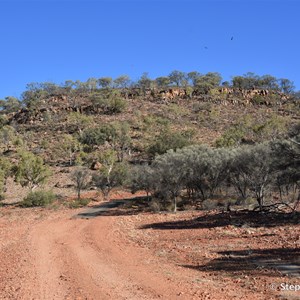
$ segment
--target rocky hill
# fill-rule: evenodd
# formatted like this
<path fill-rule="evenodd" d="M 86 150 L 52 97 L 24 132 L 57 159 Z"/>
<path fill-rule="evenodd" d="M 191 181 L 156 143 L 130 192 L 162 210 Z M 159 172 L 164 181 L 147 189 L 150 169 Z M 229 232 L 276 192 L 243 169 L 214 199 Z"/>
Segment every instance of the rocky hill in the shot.
<path fill-rule="evenodd" d="M 129 134 L 132 141 L 131 156 L 136 157 L 145 157 L 145 152 L 158 135 L 167 128 L 172 132 L 177 132 L 187 137 L 191 143 L 206 143 L 212 145 L 230 129 L 238 126 L 246 128 L 247 134 L 244 140 L 252 140 L 270 138 L 285 133 L 291 125 L 299 121 L 299 100 L 293 96 L 279 92 L 261 89 L 255 89 L 247 90 L 223 87 L 211 89 L 205 92 L 193 89 L 172 87 L 165 89 L 145 89 L 139 88 L 109 89 L 102 89 L 86 92 L 71 90 L 53 94 L 46 94 L 39 98 L 35 98 L 20 110 L 6 115 L 7 121 L 28 144 L 29 148 L 45 156 L 46 160 L 55 160 L 55 156 L 51 155 L 55 146 L 62 143 L 66 135 L 77 135 L 86 128 L 107 124 L 127 124 L 129 128 Z M 261 126 L 260 132 L 255 136 L 254 130 L 258 131 Z"/>

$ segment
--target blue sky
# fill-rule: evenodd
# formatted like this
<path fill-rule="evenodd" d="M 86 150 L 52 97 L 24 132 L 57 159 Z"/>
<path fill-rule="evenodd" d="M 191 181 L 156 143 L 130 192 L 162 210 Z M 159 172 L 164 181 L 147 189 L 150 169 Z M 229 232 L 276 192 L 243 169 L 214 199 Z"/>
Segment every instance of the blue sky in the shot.
<path fill-rule="evenodd" d="M 195 0 L 170 1 L 166 0 L 106 1 L 53 1 L 0 0 L 0 39 L 1 43 L 0 58 L 0 98 L 7 96 L 20 96 L 27 83 L 51 81 L 57 83 L 61 83 L 68 79 L 85 81 L 90 77 L 110 76 L 114 78 L 125 73 L 135 80 L 144 72 L 148 72 L 151 78 L 167 75 L 173 70 L 208 72 L 220 72 L 224 80 L 230 80 L 231 76 L 240 75 L 250 71 L 259 75 L 270 74 L 279 78 L 287 78 L 294 81 L 298 90 L 300 89 L 300 28 L 299 23 L 300 1 L 284 0 L 280 1 L 272 0 L 207 1 Z"/>

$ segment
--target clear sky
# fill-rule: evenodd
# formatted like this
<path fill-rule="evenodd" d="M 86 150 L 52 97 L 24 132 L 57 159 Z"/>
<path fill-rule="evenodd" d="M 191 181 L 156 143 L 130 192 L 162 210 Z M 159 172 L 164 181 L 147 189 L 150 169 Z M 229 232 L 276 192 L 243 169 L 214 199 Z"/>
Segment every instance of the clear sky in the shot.
<path fill-rule="evenodd" d="M 235 1 L 217 0 L 205 1 L 181 0 L 89 1 L 54 1 L 0 0 L 0 39 L 1 43 L 0 54 L 0 99 L 10 95 L 19 97 L 27 83 L 51 81 L 59 84 L 67 80 L 86 80 L 90 77 L 110 76 L 114 78 L 120 75 L 127 74 L 134 80 L 138 79 L 143 72 L 148 72 L 151 78 L 167 75 L 173 70 L 208 72 L 220 72 L 224 80 L 230 80 L 231 76 L 244 74 L 249 71 L 259 75 L 270 74 L 276 77 L 293 80 L 298 90 L 300 89 L 300 27 L 299 23 L 300 1 L 284 0 L 243 0 Z"/>

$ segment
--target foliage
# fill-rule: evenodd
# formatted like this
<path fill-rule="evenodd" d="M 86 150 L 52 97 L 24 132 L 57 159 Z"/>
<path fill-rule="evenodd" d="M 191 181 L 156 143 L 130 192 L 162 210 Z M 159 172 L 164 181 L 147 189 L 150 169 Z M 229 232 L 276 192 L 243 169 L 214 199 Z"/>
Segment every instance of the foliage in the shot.
<path fill-rule="evenodd" d="M 77 196 L 78 200 L 81 199 L 81 191 L 89 187 L 90 183 L 90 175 L 87 169 L 85 168 L 79 167 L 81 168 L 78 168 L 72 173 L 71 178 L 74 183 L 75 183 L 75 187 L 77 192 Z"/>
<path fill-rule="evenodd" d="M 241 76 L 237 76 L 233 77 L 232 82 L 232 84 L 234 88 L 246 89 L 264 89 L 271 90 L 280 91 L 284 93 L 289 94 L 293 92 L 295 88 L 294 83 L 288 79 L 284 78 L 282 78 L 278 79 L 271 75 L 267 75 L 259 76 L 251 72 L 249 72 Z"/>
<path fill-rule="evenodd" d="M 20 142 L 22 143 L 21 139 L 18 136 L 16 131 L 13 126 L 8 125 L 4 125 L 0 130 L 0 141 L 5 147 L 7 151 L 11 149 L 10 148 L 11 146 L 19 143 Z"/>
<path fill-rule="evenodd" d="M 217 147 L 229 147 L 236 146 L 240 144 L 245 135 L 245 131 L 244 128 L 236 126 L 230 128 L 219 138 L 215 142 Z"/>
<path fill-rule="evenodd" d="M 42 84 L 44 83 L 40 83 L 34 82 L 35 83 L 31 83 L 27 84 L 26 89 L 22 94 L 22 101 L 29 110 L 33 110 L 39 108 L 41 105 L 43 100 L 49 95 L 49 91 L 46 90 L 48 89 L 44 89 L 45 85 Z"/>
<path fill-rule="evenodd" d="M 80 133 L 88 126 L 93 124 L 93 118 L 90 116 L 85 115 L 78 112 L 72 112 L 68 115 L 67 122 L 67 123 L 76 127 L 76 131 L 79 133 Z"/>
<path fill-rule="evenodd" d="M 114 151 L 116 151 L 118 159 L 119 162 L 123 161 L 126 152 L 130 150 L 132 143 L 129 133 L 130 128 L 128 123 L 126 122 L 117 122 L 113 124 L 113 125 L 116 130 L 116 134 L 114 139 L 113 139 L 111 144 Z"/>
<path fill-rule="evenodd" d="M 67 134 L 66 134 L 62 136 L 62 139 L 59 145 L 59 149 L 58 147 L 60 157 L 62 154 L 64 158 L 67 157 L 69 162 L 70 167 L 73 163 L 75 159 L 75 154 L 81 150 L 82 148 L 82 146 L 78 140 L 74 136 Z"/>
<path fill-rule="evenodd" d="M 7 125 L 8 121 L 8 119 L 6 115 L 0 115 L 0 129 L 4 127 L 3 126 Z"/>
<path fill-rule="evenodd" d="M 167 129 L 159 134 L 159 136 L 155 138 L 154 142 L 150 145 L 148 149 L 148 153 L 152 156 L 154 156 L 158 154 L 162 154 L 167 152 L 167 150 L 172 149 L 176 150 L 177 149 L 182 148 L 186 146 L 190 143 L 187 137 L 186 137 L 179 132 L 173 132 Z"/>
<path fill-rule="evenodd" d="M 103 88 L 107 88 L 111 87 L 113 81 L 111 77 L 101 77 L 103 78 L 99 78 L 98 81 L 99 86 Z"/>
<path fill-rule="evenodd" d="M 271 148 L 269 144 L 262 143 L 254 146 L 246 146 L 239 149 L 236 154 L 231 170 L 231 178 L 235 179 L 230 182 L 235 185 L 239 191 L 243 191 L 242 196 L 246 197 L 245 196 L 246 189 L 249 189 L 249 192 L 253 194 L 257 201 L 261 211 L 263 206 L 266 192 L 270 187 L 274 179 L 274 174 L 277 170 L 273 168 L 273 163 L 272 152 Z"/>
<path fill-rule="evenodd" d="M 29 192 L 29 193 L 20 204 L 23 207 L 29 207 L 42 206 L 46 206 L 50 204 L 52 204 L 56 197 L 56 195 L 51 191 L 46 191 L 40 190 L 38 191 L 33 191 Z"/>
<path fill-rule="evenodd" d="M 200 76 L 196 79 L 195 80 L 195 87 L 203 93 L 207 93 L 212 89 L 219 86 L 221 82 L 222 78 L 220 74 L 218 73 L 210 72 L 208 73 Z"/>
<path fill-rule="evenodd" d="M 92 146 L 97 145 L 102 145 L 106 142 L 110 143 L 114 141 L 117 135 L 117 131 L 115 127 L 113 125 L 109 124 L 104 124 L 104 125 L 93 128 L 89 128 L 83 131 L 83 132 L 80 138 L 79 136 L 79 141 L 84 144 Z"/>
<path fill-rule="evenodd" d="M 37 156 L 30 152 L 26 151 L 20 151 L 19 153 L 20 159 L 19 163 L 15 168 L 15 178 L 16 182 L 20 183 L 24 187 L 29 187 L 30 190 L 32 190 L 36 187 L 46 182 L 47 178 L 49 177 L 51 173 L 49 167 L 45 165 L 43 160 L 41 157 Z"/>
<path fill-rule="evenodd" d="M 170 83 L 170 81 L 169 77 L 163 76 L 159 77 L 158 76 L 155 80 L 156 84 L 159 88 L 163 88 L 167 87 Z"/>
<path fill-rule="evenodd" d="M 114 90 L 104 90 L 106 91 L 101 91 L 90 95 L 90 98 L 95 108 L 100 109 L 105 113 L 108 114 L 112 114 L 119 113 L 123 112 L 127 105 L 127 102 L 121 97 L 119 92 Z"/>
<path fill-rule="evenodd" d="M 153 168 L 152 168 L 148 165 L 141 165 L 132 168 L 130 174 L 130 182 L 132 194 L 138 191 L 144 191 L 148 194 L 146 195 L 149 196 L 149 194 L 155 190 L 155 180 L 154 182 L 155 174 Z"/>
<path fill-rule="evenodd" d="M 120 113 L 124 111 L 127 105 L 126 102 L 122 98 L 118 97 L 114 97 L 109 100 L 107 109 L 109 113 L 113 114 L 118 113 Z"/>
<path fill-rule="evenodd" d="M 129 85 L 130 81 L 130 77 L 127 75 L 122 75 L 118 77 L 114 80 L 115 87 L 116 86 L 118 88 L 125 88 Z"/>
<path fill-rule="evenodd" d="M 0 110 L 2 110 L 6 113 L 16 112 L 21 109 L 22 106 L 20 101 L 17 98 L 9 96 L 7 98 L 6 96 L 4 100 L 0 100 Z"/>
<path fill-rule="evenodd" d="M 171 72 L 168 77 L 169 77 L 170 82 L 172 85 L 172 83 L 176 85 L 177 86 L 182 86 L 186 85 L 186 74 L 184 72 L 176 70 L 175 70 Z"/>
<path fill-rule="evenodd" d="M 68 207 L 73 209 L 80 208 L 86 206 L 90 203 L 91 200 L 86 198 L 82 198 L 78 199 L 78 198 L 73 201 L 69 203 L 68 202 Z"/>
<path fill-rule="evenodd" d="M 5 174 L 4 169 L 3 171 L 0 167 L 0 200 L 3 200 L 4 199 L 5 183 Z"/>
<path fill-rule="evenodd" d="M 235 147 L 244 144 L 258 142 L 262 142 L 266 140 L 273 140 L 277 139 L 286 135 L 289 121 L 289 118 L 273 114 L 267 117 L 263 116 L 259 117 L 259 116 L 255 119 L 250 116 L 245 116 L 237 121 L 229 128 L 216 140 L 215 145 L 218 147 Z"/>
<path fill-rule="evenodd" d="M 102 165 L 98 173 L 93 175 L 92 180 L 96 187 L 100 189 L 105 199 L 107 200 L 110 192 L 113 188 L 122 185 L 126 182 L 128 171 L 128 167 L 126 163 L 117 163 L 117 156 L 116 152 L 112 150 L 108 150 L 100 154 L 99 160 Z"/>
<path fill-rule="evenodd" d="M 187 77 L 189 81 L 192 85 L 193 86 L 195 87 L 197 84 L 198 79 L 202 76 L 201 75 L 200 73 L 196 71 L 192 71 L 192 72 L 187 73 Z"/>
<path fill-rule="evenodd" d="M 0 157 L 0 200 L 4 198 L 4 193 L 6 189 L 5 187 L 6 185 L 7 178 L 12 175 L 12 165 L 10 161 L 6 158 L 4 157 Z"/>
<path fill-rule="evenodd" d="M 143 89 L 149 89 L 151 88 L 153 83 L 151 79 L 149 77 L 147 72 L 144 72 L 141 77 L 138 81 L 138 86 L 142 88 Z"/>

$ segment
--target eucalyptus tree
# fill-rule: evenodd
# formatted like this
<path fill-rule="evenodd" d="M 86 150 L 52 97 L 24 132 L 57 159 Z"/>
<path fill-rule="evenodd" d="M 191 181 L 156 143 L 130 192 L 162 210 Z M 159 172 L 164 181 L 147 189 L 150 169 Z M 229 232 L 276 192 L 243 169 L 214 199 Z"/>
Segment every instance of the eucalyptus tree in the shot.
<path fill-rule="evenodd" d="M 129 86 L 130 82 L 130 77 L 127 75 L 122 75 L 120 76 L 115 79 L 114 78 L 114 83 L 117 88 L 123 88 L 123 89 Z"/>
<path fill-rule="evenodd" d="M 102 77 L 98 79 L 98 85 L 102 88 L 107 88 L 111 87 L 113 81 L 111 77 Z"/>
<path fill-rule="evenodd" d="M 170 82 L 170 78 L 165 76 L 160 76 L 162 77 L 157 77 L 155 80 L 157 87 L 161 88 L 165 88 L 169 86 Z"/>
<path fill-rule="evenodd" d="M 189 81 L 191 85 L 195 87 L 198 79 L 201 77 L 201 73 L 200 73 L 196 71 L 190 71 L 192 72 L 187 73 L 187 78 Z"/>
<path fill-rule="evenodd" d="M 274 165 L 273 151 L 268 143 L 263 143 L 252 146 L 243 146 L 236 150 L 235 157 L 231 169 L 231 182 L 241 194 L 245 198 L 247 191 L 254 196 L 258 203 L 260 211 L 263 209 L 266 193 L 272 187 L 277 171 Z"/>
<path fill-rule="evenodd" d="M 177 201 L 180 194 L 184 186 L 185 169 L 184 164 L 185 162 L 183 156 L 179 153 L 170 150 L 165 154 L 157 157 L 153 163 L 153 169 L 155 173 L 155 177 L 158 179 L 157 182 L 156 187 L 164 196 L 166 199 L 170 195 L 173 201 L 173 209 L 175 213 L 177 210 Z"/>
<path fill-rule="evenodd" d="M 175 70 L 171 72 L 168 77 L 169 77 L 169 78 L 171 85 L 172 83 L 176 85 L 177 87 L 182 86 L 184 82 L 186 79 L 186 74 L 184 72 L 176 70 Z"/>

